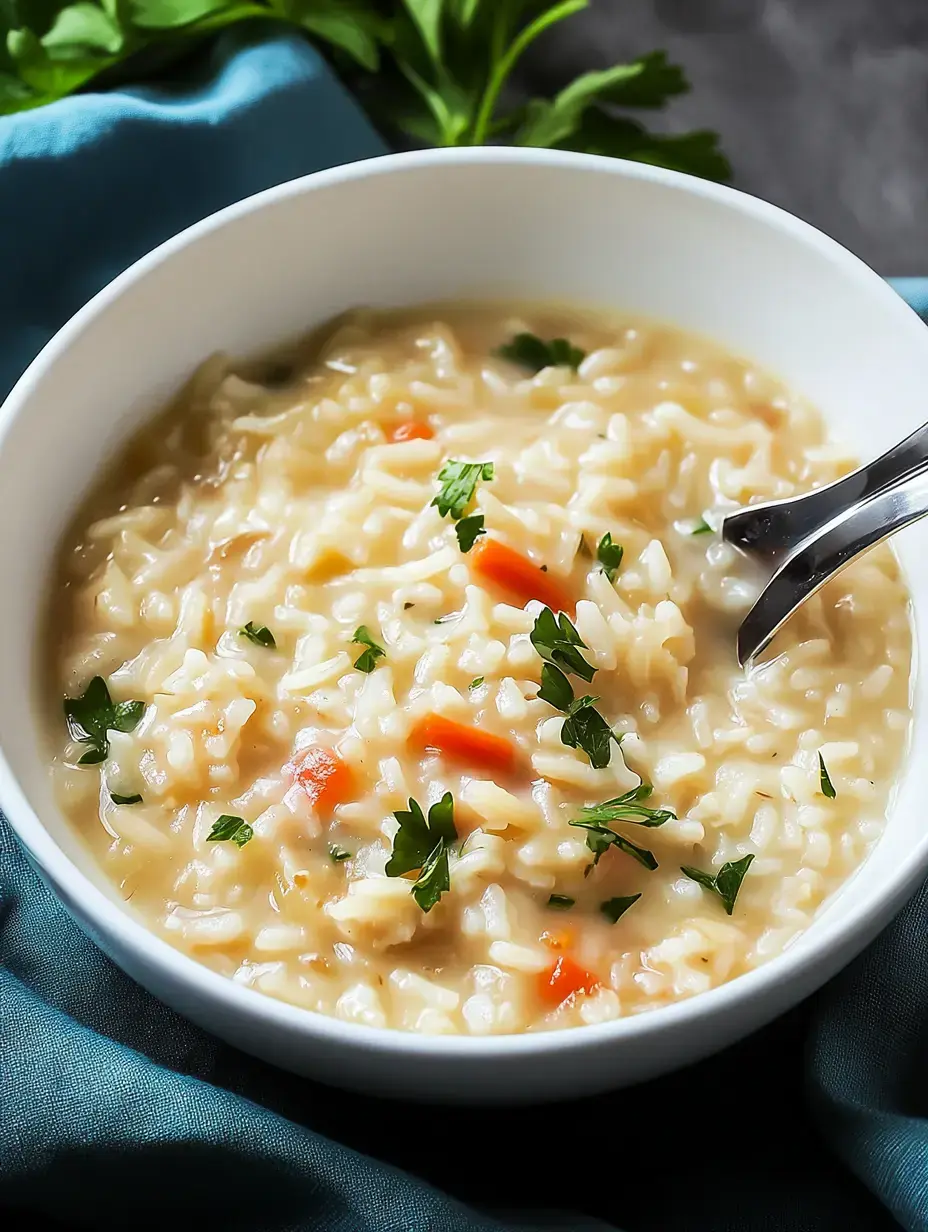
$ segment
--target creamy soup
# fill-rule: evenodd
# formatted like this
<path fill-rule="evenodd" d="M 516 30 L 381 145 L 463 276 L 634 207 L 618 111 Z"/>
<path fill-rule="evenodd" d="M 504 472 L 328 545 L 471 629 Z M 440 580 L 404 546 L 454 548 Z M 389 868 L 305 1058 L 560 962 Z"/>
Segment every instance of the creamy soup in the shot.
<path fill-rule="evenodd" d="M 716 532 L 723 512 L 753 500 L 785 497 L 836 478 L 854 463 L 813 410 L 751 365 L 671 328 L 541 307 L 435 307 L 413 314 L 354 313 L 280 362 L 243 366 L 213 357 L 160 419 L 136 439 L 95 491 L 68 535 L 52 597 L 53 772 L 62 806 L 134 913 L 175 946 L 242 985 L 348 1021 L 432 1033 L 502 1033 L 585 1025 L 653 1009 L 714 987 L 767 961 L 792 942 L 878 840 L 909 730 L 910 629 L 905 588 L 889 549 L 875 550 L 816 595 L 786 627 L 763 664 L 745 674 L 735 660 L 735 629 L 756 595 L 756 580 Z"/>

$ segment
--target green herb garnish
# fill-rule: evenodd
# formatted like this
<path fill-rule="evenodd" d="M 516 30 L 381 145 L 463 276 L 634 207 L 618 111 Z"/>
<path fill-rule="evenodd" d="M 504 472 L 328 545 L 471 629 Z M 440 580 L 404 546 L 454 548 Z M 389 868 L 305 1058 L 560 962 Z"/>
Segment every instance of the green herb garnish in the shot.
<path fill-rule="evenodd" d="M 450 889 L 450 877 L 448 854 L 450 846 L 457 838 L 453 814 L 453 799 L 449 791 L 441 799 L 430 807 L 427 819 L 417 801 L 410 797 L 408 811 L 395 811 L 394 816 L 400 824 L 394 839 L 392 856 L 384 868 L 388 877 L 401 876 L 411 871 L 420 870 L 412 891 L 413 896 L 423 912 L 428 913 L 439 900 L 442 893 Z"/>
<path fill-rule="evenodd" d="M 384 649 L 374 641 L 367 626 L 362 625 L 357 628 L 351 640 L 351 644 L 358 644 L 366 647 L 354 665 L 357 670 L 367 674 L 371 673 L 374 669 L 378 660 L 386 655 Z"/>
<path fill-rule="evenodd" d="M 573 688 L 562 671 L 550 664 L 546 663 L 542 666 L 541 683 L 537 696 L 541 700 L 566 713 L 574 701 Z"/>
<path fill-rule="evenodd" d="M 596 669 L 584 659 L 581 650 L 587 648 L 568 617 L 563 611 L 557 618 L 549 607 L 545 607 L 537 617 L 530 637 L 531 643 L 542 658 L 564 671 L 575 675 L 587 682 L 592 681 Z"/>
<path fill-rule="evenodd" d="M 230 815 L 221 815 L 213 825 L 206 841 L 231 841 L 241 848 L 252 839 L 254 832 L 252 826 L 239 817 Z"/>
<path fill-rule="evenodd" d="M 331 861 L 336 864 L 344 862 L 352 858 L 352 853 L 345 849 L 332 844 L 329 848 L 329 856 Z"/>
<path fill-rule="evenodd" d="M 144 714 L 145 704 L 140 701 L 126 701 L 114 704 L 104 679 L 98 675 L 91 679 L 82 697 L 64 700 L 63 707 L 70 735 L 73 740 L 90 746 L 90 750 L 80 757 L 77 765 L 94 765 L 105 760 L 109 752 L 108 731 L 113 730 L 124 733 L 132 732 Z"/>
<path fill-rule="evenodd" d="M 455 526 L 455 530 L 460 549 L 465 554 L 469 552 L 478 538 L 486 534 L 484 527 L 484 515 L 471 515 L 458 521 Z"/>
<path fill-rule="evenodd" d="M 618 896 L 605 901 L 600 904 L 600 911 L 611 924 L 615 924 L 635 902 L 640 899 L 641 893 L 628 896 Z"/>
<path fill-rule="evenodd" d="M 485 677 L 482 676 L 475 678 L 471 681 L 469 686 L 469 690 L 473 690 L 481 686 L 485 681 Z"/>
<path fill-rule="evenodd" d="M 726 862 L 719 870 L 717 874 L 713 875 L 689 866 L 681 866 L 681 870 L 686 876 L 717 896 L 721 901 L 728 916 L 732 915 L 735 903 L 744 878 L 755 857 L 752 853 L 735 862 Z"/>
<path fill-rule="evenodd" d="M 624 548 L 620 545 L 613 542 L 611 533 L 607 532 L 601 539 L 597 549 L 597 558 L 610 583 L 615 581 L 624 553 Z"/>
<path fill-rule="evenodd" d="M 547 904 L 549 908 L 561 910 L 566 910 L 575 906 L 575 899 L 566 895 L 556 894 L 551 894 Z"/>
<path fill-rule="evenodd" d="M 244 627 L 239 630 L 239 635 L 244 637 L 251 642 L 259 647 L 276 649 L 276 642 L 274 636 L 266 626 L 257 626 L 250 620 Z"/>
<path fill-rule="evenodd" d="M 431 501 L 431 505 L 437 507 L 441 517 L 449 516 L 456 521 L 462 517 L 467 506 L 472 499 L 478 482 L 492 480 L 494 476 L 494 464 L 490 462 L 471 463 L 454 460 L 448 460 L 439 472 L 438 479 L 442 486 L 439 492 Z"/>
<path fill-rule="evenodd" d="M 820 786 L 822 794 L 829 799 L 836 799 L 836 792 L 823 758 L 820 751 L 818 755 L 820 774 Z"/>
<path fill-rule="evenodd" d="M 124 806 L 132 805 L 143 802 L 143 798 L 141 794 L 121 795 L 110 791 L 110 797 L 112 802 L 117 805 Z"/>
<path fill-rule="evenodd" d="M 587 845 L 594 857 L 593 866 L 597 864 L 602 856 L 611 846 L 629 855 L 651 872 L 658 867 L 658 863 L 652 852 L 634 843 L 609 828 L 606 823 L 580 818 L 569 822 L 569 825 L 587 830 Z"/>
<path fill-rule="evenodd" d="M 593 707 L 599 698 L 589 696 L 585 696 L 572 702 L 567 712 L 567 716 L 561 730 L 561 740 L 566 746 L 577 748 L 585 752 L 594 768 L 604 768 L 609 765 L 611 754 L 611 741 L 620 742 L 602 715 Z"/>
<path fill-rule="evenodd" d="M 676 819 L 675 813 L 669 809 L 654 809 L 643 803 L 654 793 L 651 785 L 643 783 L 620 796 L 597 805 L 583 807 L 580 811 L 580 820 L 594 822 L 608 825 L 617 822 L 627 822 L 651 828 L 662 826 L 667 821 Z"/>
<path fill-rule="evenodd" d="M 500 347 L 498 351 L 499 356 L 528 369 L 534 374 L 547 367 L 568 367 L 576 370 L 585 356 L 585 352 L 571 344 L 566 338 L 555 338 L 548 342 L 531 333 L 524 332 L 515 335 L 510 342 Z"/>
<path fill-rule="evenodd" d="M 714 533 L 711 526 L 707 523 L 703 517 L 700 517 L 698 521 L 689 532 L 691 536 L 695 536 L 705 534 L 710 534 Z"/>

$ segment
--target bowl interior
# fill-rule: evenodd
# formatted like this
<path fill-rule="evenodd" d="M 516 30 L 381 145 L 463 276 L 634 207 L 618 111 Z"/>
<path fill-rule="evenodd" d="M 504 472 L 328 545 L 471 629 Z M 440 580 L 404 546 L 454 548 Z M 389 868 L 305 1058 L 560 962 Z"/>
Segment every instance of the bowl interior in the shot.
<path fill-rule="evenodd" d="M 252 199 L 172 240 L 98 296 L 50 345 L 12 394 L 0 420 L 0 571 L 6 590 L 0 665 L 5 704 L 0 710 L 0 745 L 19 790 L 54 841 L 107 893 L 111 892 L 65 824 L 52 799 L 37 701 L 42 609 L 54 554 L 65 523 L 105 457 L 212 352 L 258 353 L 353 305 L 392 306 L 439 299 L 490 297 L 558 299 L 625 309 L 696 330 L 763 365 L 820 406 L 833 428 L 866 458 L 920 424 L 928 380 L 928 333 L 912 312 L 869 270 L 829 240 L 771 207 L 716 187 L 643 167 L 558 153 L 484 151 L 398 156 L 323 174 Z M 892 887 L 911 886 L 928 859 L 921 809 L 928 784 L 928 765 L 910 760 L 886 834 L 863 869 L 811 929 L 814 935 L 874 908 Z M 899 538 L 899 550 L 912 590 L 917 638 L 928 620 L 928 531 L 915 526 Z M 22 830 L 35 826 L 2 772 L 0 789 Z M 916 683 L 916 744 L 926 740 L 922 681 Z"/>

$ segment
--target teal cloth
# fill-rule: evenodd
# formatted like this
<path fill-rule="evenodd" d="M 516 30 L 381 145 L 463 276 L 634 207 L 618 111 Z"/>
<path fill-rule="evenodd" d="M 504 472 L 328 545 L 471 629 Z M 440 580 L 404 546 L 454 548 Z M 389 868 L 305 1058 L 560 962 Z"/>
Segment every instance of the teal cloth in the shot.
<path fill-rule="evenodd" d="M 581 1232 L 607 1228 L 638 1232 L 876 1232 L 896 1226 L 928 1231 L 928 896 L 924 889 L 861 960 L 804 1007 L 715 1059 L 639 1088 L 570 1104 L 515 1111 L 425 1108 L 342 1094 L 266 1066 L 215 1040 L 162 1006 L 121 973 L 84 937 L 27 865 L 5 821 L 0 820 L 0 1207 L 8 1228 L 275 1232 Z M 86 298 L 142 252 L 188 223 L 252 191 L 322 166 L 380 152 L 380 142 L 320 59 L 301 41 L 282 35 L 254 44 L 222 39 L 193 74 L 166 87 L 79 98 L 0 122 L 0 391 L 7 388 L 44 341 Z M 928 283 L 903 290 L 928 307 Z"/>

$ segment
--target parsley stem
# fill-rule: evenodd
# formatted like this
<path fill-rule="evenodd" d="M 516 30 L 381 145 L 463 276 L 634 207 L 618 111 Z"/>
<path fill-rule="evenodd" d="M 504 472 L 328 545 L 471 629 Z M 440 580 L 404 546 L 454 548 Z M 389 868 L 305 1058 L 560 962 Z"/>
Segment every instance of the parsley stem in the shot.
<path fill-rule="evenodd" d="M 470 134 L 469 145 L 485 145 L 496 105 L 503 87 L 519 58 L 531 43 L 550 26 L 586 8 L 589 0 L 564 0 L 560 4 L 540 15 L 519 33 L 505 52 L 496 59 L 481 100 L 480 106 Z M 494 39 L 502 35 L 506 6 L 500 2 L 497 11 L 497 21 L 494 33 Z"/>

